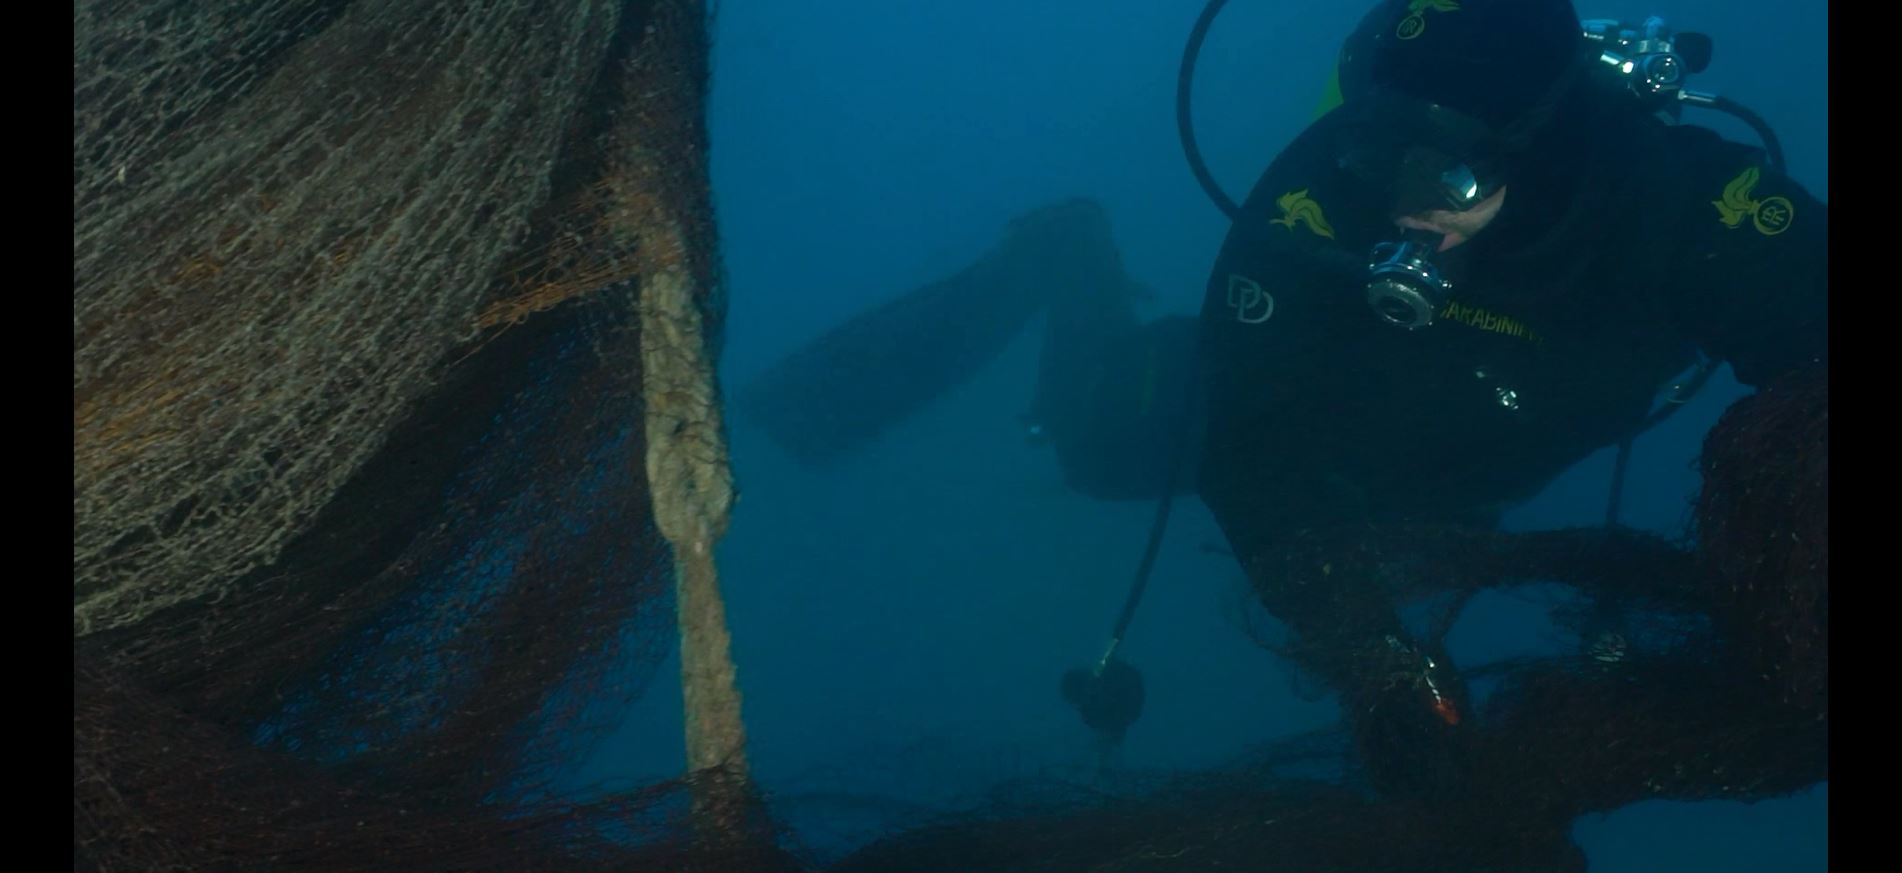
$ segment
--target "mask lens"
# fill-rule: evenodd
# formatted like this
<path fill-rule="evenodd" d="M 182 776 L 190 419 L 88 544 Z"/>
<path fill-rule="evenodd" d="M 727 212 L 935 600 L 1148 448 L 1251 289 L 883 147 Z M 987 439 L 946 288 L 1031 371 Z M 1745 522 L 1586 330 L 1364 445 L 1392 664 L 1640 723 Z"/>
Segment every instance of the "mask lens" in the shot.
<path fill-rule="evenodd" d="M 1365 184 L 1391 198 L 1394 217 L 1443 210 L 1461 212 L 1478 205 L 1497 188 L 1496 167 L 1489 159 L 1492 131 L 1476 120 L 1439 106 L 1387 95 L 1369 98 L 1356 108 L 1360 113 L 1340 130 L 1337 151 L 1342 168 Z"/>
<path fill-rule="evenodd" d="M 1393 186 L 1396 215 L 1408 215 L 1441 210 L 1460 212 L 1478 205 L 1490 192 L 1470 165 L 1438 150 L 1424 147 L 1415 147 L 1407 150 L 1395 171 Z"/>

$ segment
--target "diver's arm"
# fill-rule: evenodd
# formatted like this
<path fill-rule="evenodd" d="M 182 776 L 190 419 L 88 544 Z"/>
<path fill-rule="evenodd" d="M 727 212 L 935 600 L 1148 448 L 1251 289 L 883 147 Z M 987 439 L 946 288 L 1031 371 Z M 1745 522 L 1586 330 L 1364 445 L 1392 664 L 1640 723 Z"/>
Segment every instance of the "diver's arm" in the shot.
<path fill-rule="evenodd" d="M 1350 348 L 1377 322 L 1365 302 L 1365 254 L 1372 241 L 1390 230 L 1361 186 L 1341 172 L 1333 156 L 1332 129 L 1339 120 L 1332 116 L 1310 127 L 1271 164 L 1243 204 L 1210 274 L 1201 315 L 1202 369 L 1208 409 L 1199 489 L 1245 566 L 1257 555 L 1279 548 L 1294 531 L 1345 523 L 1362 515 L 1362 498 L 1333 473 L 1335 450 L 1345 441 L 1366 440 L 1370 435 L 1341 432 L 1339 405 L 1354 398 L 1333 388 L 1352 365 Z"/>
<path fill-rule="evenodd" d="M 1738 381 L 1757 389 L 1802 366 L 1828 361 L 1828 206 L 1784 174 L 1770 168 L 1757 150 L 1723 141 L 1707 131 L 1685 127 L 1678 132 L 1691 159 L 1684 162 L 1689 179 L 1680 267 L 1672 289 L 1676 316 L 1688 334 L 1711 356 L 1730 364 Z"/>
<path fill-rule="evenodd" d="M 1382 199 L 1343 174 L 1333 156 L 1331 119 L 1322 119 L 1276 159 L 1245 202 L 1210 276 L 1202 312 L 1202 366 L 1208 410 L 1198 489 L 1265 607 L 1292 631 L 1286 655 L 1339 692 L 1374 769 L 1390 774 L 1404 768 L 1406 743 L 1390 744 L 1388 732 L 1459 720 L 1461 690 L 1450 661 L 1432 640 L 1416 641 L 1401 619 L 1388 585 L 1364 558 L 1367 526 L 1379 517 L 1381 495 L 1355 484 L 1347 461 L 1368 442 L 1390 436 L 1357 431 L 1352 407 L 1369 401 L 1351 389 L 1356 374 L 1382 364 L 1357 357 L 1377 331 L 1393 331 L 1371 312 L 1366 297 L 1366 252 L 1393 232 Z"/>

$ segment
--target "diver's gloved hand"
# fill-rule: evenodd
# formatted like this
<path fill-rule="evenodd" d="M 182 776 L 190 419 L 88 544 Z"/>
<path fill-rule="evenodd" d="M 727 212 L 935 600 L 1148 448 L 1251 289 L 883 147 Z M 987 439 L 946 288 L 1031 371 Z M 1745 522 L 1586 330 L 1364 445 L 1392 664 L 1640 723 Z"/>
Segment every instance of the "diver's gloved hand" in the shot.
<path fill-rule="evenodd" d="M 1464 692 L 1443 654 L 1436 656 L 1411 643 L 1389 635 L 1382 640 L 1382 656 L 1369 662 L 1381 665 L 1363 686 L 1343 695 L 1358 752 L 1370 778 L 1380 789 L 1412 794 L 1431 794 L 1455 789 L 1463 781 L 1467 732 L 1462 730 Z"/>
<path fill-rule="evenodd" d="M 1105 739 L 1114 742 L 1120 741 L 1126 731 L 1140 716 L 1144 695 L 1141 673 L 1125 662 L 1112 658 L 1095 670 L 1079 668 L 1068 671 L 1063 677 L 1061 685 L 1064 698 L 1079 711 L 1085 723 Z"/>

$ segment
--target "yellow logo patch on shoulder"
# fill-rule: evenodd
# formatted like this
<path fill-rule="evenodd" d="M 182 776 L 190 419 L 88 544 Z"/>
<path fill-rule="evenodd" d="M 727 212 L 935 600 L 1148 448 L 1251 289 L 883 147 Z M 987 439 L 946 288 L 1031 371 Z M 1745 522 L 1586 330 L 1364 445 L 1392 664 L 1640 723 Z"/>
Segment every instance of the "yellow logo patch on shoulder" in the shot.
<path fill-rule="evenodd" d="M 1286 226 L 1292 231 L 1297 222 L 1305 222 L 1313 233 L 1325 238 L 1334 239 L 1334 232 L 1326 220 L 1319 204 L 1308 196 L 1308 188 L 1283 194 L 1276 202 L 1282 212 L 1284 217 L 1271 220 L 1271 223 Z"/>
<path fill-rule="evenodd" d="M 1794 218 L 1794 205 L 1788 198 L 1775 195 L 1759 200 L 1752 196 L 1761 176 L 1760 168 L 1752 167 L 1747 169 L 1727 185 L 1720 200 L 1712 201 L 1725 225 L 1733 229 L 1740 227 L 1745 218 L 1750 218 L 1756 229 L 1764 235 L 1777 235 L 1788 229 Z"/>
<path fill-rule="evenodd" d="M 1408 7 L 1409 12 L 1397 25 L 1395 33 L 1398 38 L 1408 40 L 1416 38 L 1424 32 L 1426 26 L 1425 13 L 1431 11 L 1446 13 L 1459 11 L 1458 0 L 1412 0 Z"/>

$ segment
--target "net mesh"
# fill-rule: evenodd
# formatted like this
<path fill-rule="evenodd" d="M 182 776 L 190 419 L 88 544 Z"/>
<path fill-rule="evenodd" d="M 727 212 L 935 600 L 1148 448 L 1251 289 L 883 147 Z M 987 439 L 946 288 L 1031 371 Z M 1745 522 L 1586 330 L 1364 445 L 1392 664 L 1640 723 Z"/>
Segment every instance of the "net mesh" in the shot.
<path fill-rule="evenodd" d="M 741 771 L 716 768 L 632 790 L 574 792 L 561 768 L 624 712 L 675 641 L 676 533 L 662 519 L 685 512 L 701 520 L 702 546 L 723 527 L 724 450 L 708 366 L 722 317 L 705 158 L 706 11 L 693 2 L 422 2 L 84 2 L 74 8 L 74 859 L 75 869 L 771 869 L 787 863 Z M 656 383 L 689 387 L 698 403 L 656 402 Z M 693 476 L 652 472 L 691 448 Z M 684 437 L 656 446 L 657 408 Z"/>

